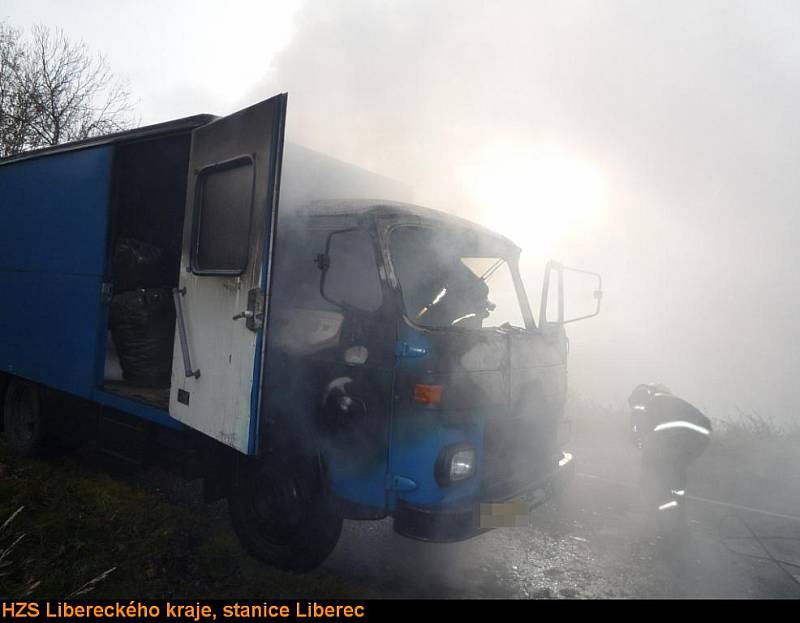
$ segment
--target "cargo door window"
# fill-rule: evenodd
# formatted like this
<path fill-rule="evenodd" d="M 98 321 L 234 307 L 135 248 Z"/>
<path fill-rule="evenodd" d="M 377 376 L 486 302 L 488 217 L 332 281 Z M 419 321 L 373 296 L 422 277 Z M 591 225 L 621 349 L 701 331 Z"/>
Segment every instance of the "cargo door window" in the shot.
<path fill-rule="evenodd" d="M 253 207 L 254 167 L 252 158 L 246 155 L 224 163 L 209 166 L 198 174 L 197 183 L 192 254 L 192 272 L 196 274 L 221 275 L 240 275 L 247 268 Z"/>

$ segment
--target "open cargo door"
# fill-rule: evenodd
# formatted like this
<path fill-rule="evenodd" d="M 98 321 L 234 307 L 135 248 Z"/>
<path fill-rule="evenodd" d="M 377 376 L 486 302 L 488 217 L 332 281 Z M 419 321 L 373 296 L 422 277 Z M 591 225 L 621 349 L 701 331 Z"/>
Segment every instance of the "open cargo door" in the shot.
<path fill-rule="evenodd" d="M 268 287 L 281 164 L 287 95 L 283 94 L 193 130 L 189 165 L 180 284 L 174 293 L 177 317 L 169 413 L 181 422 L 246 454 L 257 453 L 257 429 L 266 292 Z"/>

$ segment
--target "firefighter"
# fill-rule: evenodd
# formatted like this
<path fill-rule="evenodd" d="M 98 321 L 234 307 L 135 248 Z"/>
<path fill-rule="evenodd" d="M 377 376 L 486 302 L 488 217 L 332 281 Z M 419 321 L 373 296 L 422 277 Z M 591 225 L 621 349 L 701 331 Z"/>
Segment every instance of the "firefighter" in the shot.
<path fill-rule="evenodd" d="M 675 396 L 665 386 L 657 384 L 637 386 L 628 400 L 631 410 L 631 432 L 635 442 L 642 451 L 642 482 L 647 497 L 658 513 L 660 526 L 666 528 L 683 525 L 685 518 L 685 500 L 688 466 L 703 453 L 710 440 L 711 426 L 709 419 L 689 403 Z"/>

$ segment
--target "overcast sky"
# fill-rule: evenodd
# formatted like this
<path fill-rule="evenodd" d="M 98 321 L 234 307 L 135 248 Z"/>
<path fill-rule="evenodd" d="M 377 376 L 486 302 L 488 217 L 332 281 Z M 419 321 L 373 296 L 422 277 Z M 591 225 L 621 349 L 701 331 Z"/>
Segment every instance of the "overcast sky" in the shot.
<path fill-rule="evenodd" d="M 84 40 L 93 49 L 105 54 L 113 70 L 119 75 L 129 80 L 132 93 L 139 102 L 138 111 L 144 124 L 203 112 L 222 113 L 232 111 L 253 84 L 263 77 L 274 61 L 276 52 L 286 45 L 292 35 L 291 20 L 303 3 L 284 0 L 227 0 L 220 2 L 205 0 L 69 0 L 4 0 L 0 5 L 0 16 L 16 26 L 28 28 L 36 24 L 62 28 L 71 38 Z"/>
<path fill-rule="evenodd" d="M 474 1 L 310 0 L 306 2 L 45 2 L 5 0 L 0 14 L 19 27 L 39 23 L 60 27 L 105 54 L 115 71 L 128 79 L 145 123 L 201 112 L 225 113 L 280 91 L 289 91 L 289 132 L 292 139 L 413 184 L 417 202 L 463 214 L 510 235 L 526 250 L 526 279 L 536 300 L 541 267 L 547 256 L 603 273 L 607 292 L 601 317 L 569 326 L 572 339 L 571 383 L 587 399 L 620 405 L 636 383 L 659 380 L 720 418 L 740 407 L 782 419 L 797 419 L 800 286 L 796 274 L 800 233 L 800 118 L 797 113 L 800 89 L 800 3 L 788 1 Z"/>

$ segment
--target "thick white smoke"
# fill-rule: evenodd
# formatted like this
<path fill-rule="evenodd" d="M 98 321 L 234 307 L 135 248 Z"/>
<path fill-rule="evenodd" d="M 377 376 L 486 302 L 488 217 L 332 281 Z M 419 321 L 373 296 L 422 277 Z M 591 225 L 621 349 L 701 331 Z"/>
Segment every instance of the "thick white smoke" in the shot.
<path fill-rule="evenodd" d="M 526 250 L 529 294 L 538 303 L 540 270 L 547 253 L 567 263 L 595 269 L 604 274 L 607 295 L 601 318 L 569 326 L 572 339 L 571 383 L 580 394 L 601 402 L 621 403 L 636 383 L 657 380 L 721 417 L 737 406 L 791 419 L 799 396 L 798 371 L 800 281 L 795 276 L 799 223 L 800 117 L 795 113 L 800 89 L 800 40 L 794 35 L 800 9 L 794 2 L 600 2 L 362 1 L 334 2 L 311 1 L 297 18 L 295 36 L 250 99 L 288 90 L 290 139 L 414 185 L 416 202 L 460 213 L 510 235 Z"/>

